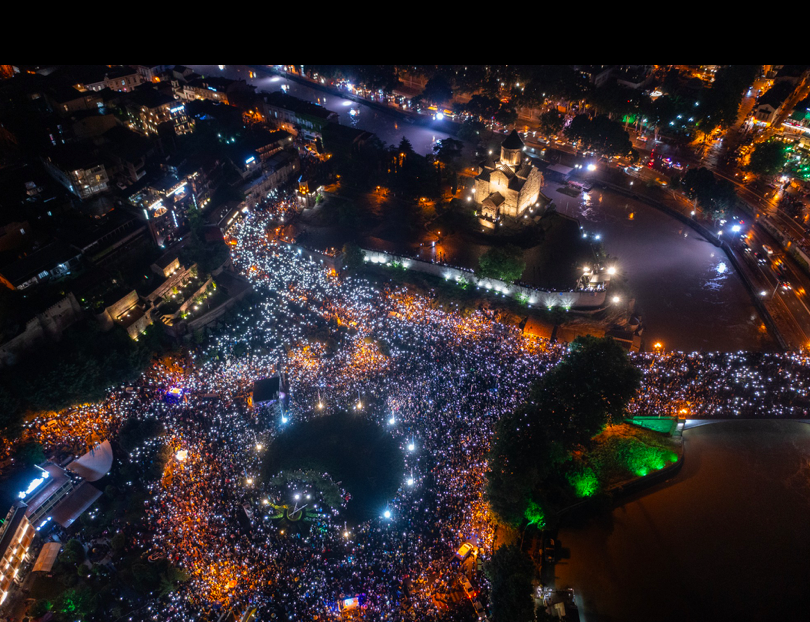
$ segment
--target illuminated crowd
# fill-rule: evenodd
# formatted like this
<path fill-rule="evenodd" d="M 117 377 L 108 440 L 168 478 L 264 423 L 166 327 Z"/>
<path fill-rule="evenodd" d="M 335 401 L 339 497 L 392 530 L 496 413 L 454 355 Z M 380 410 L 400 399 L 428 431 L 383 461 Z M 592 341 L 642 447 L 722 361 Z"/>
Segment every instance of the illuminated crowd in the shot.
<path fill-rule="evenodd" d="M 280 200 L 253 211 L 230 234 L 234 265 L 252 282 L 259 301 L 185 358 L 157 362 L 134 387 L 117 387 L 102 404 L 80 406 L 60 414 L 58 426 L 34 425 L 29 432 L 48 446 L 78 451 L 116 433 L 127 418 L 157 418 L 165 424 L 166 435 L 132 452 L 135 459 L 152 460 L 160 443 L 172 452 L 161 478 L 151 484 L 142 543 L 154 557 L 165 557 L 191 575 L 191 581 L 161 601 L 157 618 L 148 609 L 130 619 L 195 620 L 204 612 L 259 610 L 263 619 L 323 620 L 336 613 L 335 602 L 362 594 L 367 620 L 430 620 L 444 607 L 438 595 L 455 548 L 464 540 L 476 543 L 485 557 L 490 553 L 494 534 L 483 497 L 486 456 L 494 421 L 523 401 L 532 381 L 560 359 L 567 347 L 522 335 L 517 328 L 500 325 L 483 311 L 467 314 L 437 309 L 430 296 L 335 273 L 300 249 L 275 240 L 274 228 L 289 206 Z M 345 521 L 341 508 L 321 508 L 307 531 L 292 533 L 270 517 L 273 506 L 294 503 L 293 494 L 318 495 L 315 489 L 280 487 L 263 480 L 260 464 L 274 437 L 291 425 L 344 410 L 370 417 L 398 440 L 406 465 L 400 490 L 372 519 L 352 526 Z M 632 405 L 633 413 L 701 416 L 806 415 L 807 360 L 799 355 L 676 354 L 634 355 L 645 374 L 642 391 Z M 281 373 L 286 376 L 289 396 L 282 408 L 251 408 L 245 399 L 253 381 Z M 184 397 L 175 404 L 165 398 L 167 389 L 182 388 Z"/>

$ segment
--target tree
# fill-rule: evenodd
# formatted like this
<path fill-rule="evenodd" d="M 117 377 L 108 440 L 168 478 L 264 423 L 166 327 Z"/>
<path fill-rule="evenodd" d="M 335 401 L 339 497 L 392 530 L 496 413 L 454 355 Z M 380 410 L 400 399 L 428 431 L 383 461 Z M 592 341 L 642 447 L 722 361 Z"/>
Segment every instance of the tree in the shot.
<path fill-rule="evenodd" d="M 564 118 L 562 114 L 556 110 L 549 110 L 541 115 L 539 119 L 540 128 L 543 133 L 547 135 L 551 135 L 556 134 L 563 129 L 564 122 Z"/>
<path fill-rule="evenodd" d="M 709 132 L 716 127 L 721 125 L 725 127 L 731 126 L 737 121 L 740 105 L 747 89 L 752 83 L 761 69 L 761 65 L 727 65 L 718 69 L 711 87 L 705 90 L 705 96 L 702 96 L 697 112 L 701 117 L 703 131 Z"/>
<path fill-rule="evenodd" d="M 701 208 L 708 213 L 715 220 L 728 217 L 736 199 L 736 193 L 732 184 L 727 180 L 716 177 L 713 172 L 701 166 L 700 168 L 688 170 L 681 182 L 687 194 L 690 198 L 696 199 Z"/>
<path fill-rule="evenodd" d="M 492 622 L 534 622 L 534 601 L 532 593 L 532 584 L 535 573 L 534 565 L 530 557 L 516 545 L 499 547 L 484 567 L 491 585 L 490 598 L 491 618 Z"/>
<path fill-rule="evenodd" d="M 451 84 L 447 79 L 440 75 L 435 75 L 427 82 L 421 95 L 422 99 L 438 106 L 450 100 L 453 94 Z"/>
<path fill-rule="evenodd" d="M 748 169 L 756 174 L 763 175 L 776 175 L 783 169 L 788 160 L 788 155 L 787 146 L 783 143 L 774 139 L 756 145 L 751 154 Z"/>
<path fill-rule="evenodd" d="M 628 403 L 638 390 L 641 374 L 629 360 L 625 351 L 611 338 L 579 337 L 573 342 L 569 353 L 558 365 L 534 382 L 527 401 L 514 411 L 503 415 L 497 423 L 488 459 L 487 484 L 486 491 L 491 510 L 501 522 L 516 527 L 523 523 L 542 525 L 548 510 L 545 506 L 544 488 L 547 481 L 569 457 L 571 452 L 587 442 L 608 424 L 622 418 Z"/>
<path fill-rule="evenodd" d="M 461 141 L 450 138 L 446 138 L 436 142 L 433 149 L 435 159 L 441 166 L 447 175 L 451 184 L 451 194 L 455 195 L 457 191 L 458 181 L 458 172 L 459 168 L 458 161 L 462 153 L 463 145 Z"/>
<path fill-rule="evenodd" d="M 518 115 L 514 107 L 506 104 L 503 104 L 494 116 L 494 120 L 501 125 L 506 126 L 514 124 L 517 120 Z"/>
<path fill-rule="evenodd" d="M 84 561 L 85 557 L 85 551 L 81 542 L 76 539 L 70 539 L 65 545 L 59 560 L 68 564 L 78 564 Z"/>
<path fill-rule="evenodd" d="M 363 265 L 364 261 L 364 255 L 361 249 L 356 244 L 350 243 L 346 243 L 343 247 L 343 267 L 350 271 L 355 271 Z"/>
<path fill-rule="evenodd" d="M 462 124 L 458 131 L 457 135 L 459 139 L 470 142 L 477 142 L 481 139 L 482 133 L 486 131 L 486 128 L 482 122 L 471 119 L 467 119 Z"/>
<path fill-rule="evenodd" d="M 584 113 L 576 116 L 564 131 L 565 135 L 570 139 L 578 142 L 587 149 L 592 149 L 602 155 L 610 157 L 615 155 L 637 157 L 628 134 L 621 123 L 610 120 L 606 115 L 601 115 L 591 118 Z"/>
<path fill-rule="evenodd" d="M 495 97 L 490 97 L 483 95 L 477 94 L 472 96 L 468 103 L 463 108 L 470 114 L 485 119 L 489 120 L 497 113 L 501 106 L 500 100 Z"/>
<path fill-rule="evenodd" d="M 520 279 L 525 269 L 526 265 L 523 259 L 523 251 L 519 248 L 513 245 L 508 245 L 501 247 L 493 247 L 486 251 L 479 259 L 479 275 L 484 278 L 492 278 L 499 279 L 510 282 Z"/>
<path fill-rule="evenodd" d="M 44 462 L 45 456 L 43 448 L 41 444 L 35 441 L 30 441 L 21 444 L 17 447 L 14 456 L 16 462 L 26 467 L 30 467 Z"/>
<path fill-rule="evenodd" d="M 536 401 L 544 400 L 559 418 L 557 422 L 561 439 L 569 448 L 584 442 L 603 430 L 606 425 L 622 419 L 628 403 L 637 392 L 641 379 L 641 372 L 630 362 L 624 349 L 614 339 L 580 335 L 572 344 L 569 354 L 554 368 L 542 377 L 532 390 L 532 399 Z"/>

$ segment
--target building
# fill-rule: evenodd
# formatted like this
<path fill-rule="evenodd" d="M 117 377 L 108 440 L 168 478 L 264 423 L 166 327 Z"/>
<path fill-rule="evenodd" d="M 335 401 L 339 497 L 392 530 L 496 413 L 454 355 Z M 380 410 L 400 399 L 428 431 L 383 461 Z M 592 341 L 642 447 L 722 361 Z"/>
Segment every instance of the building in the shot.
<path fill-rule="evenodd" d="M 109 178 L 104 163 L 94 154 L 93 150 L 77 145 L 64 145 L 54 150 L 42 159 L 49 174 L 72 193 L 81 199 L 85 200 L 108 190 Z"/>
<path fill-rule="evenodd" d="M 500 159 L 496 162 L 490 158 L 480 166 L 479 175 L 475 178 L 474 195 L 476 204 L 480 205 L 481 216 L 487 223 L 495 223 L 503 217 L 519 218 L 529 209 L 537 205 L 541 189 L 544 184 L 543 174 L 527 160 L 524 153 L 524 143 L 515 129 L 501 145 Z"/>
<path fill-rule="evenodd" d="M 754 115 L 757 121 L 767 124 L 772 123 L 779 115 L 783 111 L 783 107 L 793 92 L 794 88 L 793 84 L 787 81 L 778 82 L 760 97 L 754 109 Z"/>
<path fill-rule="evenodd" d="M 68 275 L 81 265 L 81 252 L 60 241 L 54 241 L 0 268 L 0 283 L 12 290 L 22 290 L 37 284 Z"/>
<path fill-rule="evenodd" d="M 62 115 L 68 115 L 80 111 L 97 110 L 104 107 L 104 100 L 98 93 L 94 92 L 82 91 L 73 86 L 55 86 L 47 90 L 46 97 L 54 111 Z"/>
<path fill-rule="evenodd" d="M 60 338 L 64 330 L 78 321 L 83 317 L 82 311 L 73 293 L 71 292 L 63 298 L 43 311 L 27 322 L 24 331 L 0 345 L 0 366 L 14 364 L 22 354 L 35 348 L 48 340 L 56 340 Z"/>
<path fill-rule="evenodd" d="M 86 90 L 93 91 L 98 91 L 108 88 L 114 91 L 127 92 L 131 91 L 144 82 L 144 76 L 136 69 L 127 65 L 122 65 L 107 69 L 102 75 L 89 80 L 82 85 Z"/>
<path fill-rule="evenodd" d="M 265 162 L 262 174 L 247 183 L 241 188 L 245 196 L 244 203 L 249 207 L 259 205 L 269 192 L 285 184 L 300 171 L 300 162 L 297 152 L 293 150 L 284 150 L 275 154 Z"/>
<path fill-rule="evenodd" d="M 132 92 L 125 106 L 132 127 L 136 128 L 144 134 L 157 134 L 159 126 L 165 123 L 170 124 L 176 134 L 181 135 L 193 130 L 193 122 L 190 122 L 183 103 L 149 85 L 143 85 Z"/>
<path fill-rule="evenodd" d="M 201 77 L 192 74 L 187 81 L 178 83 L 177 95 L 182 99 L 187 100 L 205 99 L 224 104 L 231 104 L 243 100 L 253 94 L 254 87 L 247 84 L 245 80 L 232 80 L 220 77 Z"/>
<path fill-rule="evenodd" d="M 4 603 L 17 579 L 19 573 L 23 564 L 28 558 L 28 553 L 34 537 L 35 531 L 25 514 L 27 507 L 23 501 L 19 500 L 12 504 L 0 526 L 0 556 L 2 556 L 2 569 L 0 569 L 0 606 Z"/>
<path fill-rule="evenodd" d="M 269 93 L 262 93 L 262 111 L 265 117 L 282 129 L 289 131 L 296 131 L 300 128 L 320 133 L 330 123 L 338 123 L 338 115 L 322 106 L 296 98 L 281 91 Z"/>

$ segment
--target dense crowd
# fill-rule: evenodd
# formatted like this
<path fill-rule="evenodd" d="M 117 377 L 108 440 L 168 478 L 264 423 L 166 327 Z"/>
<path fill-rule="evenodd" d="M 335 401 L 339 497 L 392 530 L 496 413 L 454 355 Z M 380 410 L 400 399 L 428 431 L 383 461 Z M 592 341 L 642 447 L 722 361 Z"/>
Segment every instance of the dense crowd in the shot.
<path fill-rule="evenodd" d="M 157 362 L 135 387 L 113 389 L 105 403 L 79 406 L 61 415 L 57 425 L 34 424 L 29 433 L 48 445 L 81 449 L 106 435 L 114 437 L 125 419 L 160 419 L 167 433 L 132 451 L 133 458 L 151 461 L 162 445 L 172 452 L 160 479 L 150 484 L 144 547 L 191 573 L 191 582 L 161 602 L 160 620 L 198 620 L 201 611 L 258 608 L 264 619 L 312 620 L 335 614 L 338 601 L 360 594 L 369 620 L 432 619 L 444 606 L 438 589 L 454 550 L 463 540 L 477 543 L 485 557 L 492 551 L 493 531 L 483 496 L 487 451 L 494 422 L 524 400 L 532 381 L 560 359 L 567 347 L 524 336 L 516 328 L 499 325 L 480 311 L 469 315 L 436 309 L 430 297 L 392 286 L 377 286 L 361 278 L 339 277 L 295 247 L 276 243 L 267 228 L 279 214 L 270 203 L 249 214 L 232 232 L 232 253 L 238 269 L 252 281 L 260 301 L 186 359 Z M 319 493 L 303 484 L 297 489 L 262 480 L 262 454 L 287 426 L 340 411 L 353 411 L 371 418 L 398 440 L 406 471 L 398 492 L 373 520 L 348 526 L 339 507 L 318 507 L 310 529 L 292 534 L 270 515 L 279 504 L 294 504 L 293 495 Z M 633 413 L 700 416 L 807 415 L 808 359 L 798 355 L 715 354 L 636 354 L 634 358 L 645 373 L 642 391 L 632 404 Z M 290 393 L 282 408 L 250 408 L 244 399 L 253 381 L 283 372 Z M 183 389 L 183 399 L 167 401 L 167 389 Z M 336 341 L 329 347 L 320 336 L 326 334 Z"/>

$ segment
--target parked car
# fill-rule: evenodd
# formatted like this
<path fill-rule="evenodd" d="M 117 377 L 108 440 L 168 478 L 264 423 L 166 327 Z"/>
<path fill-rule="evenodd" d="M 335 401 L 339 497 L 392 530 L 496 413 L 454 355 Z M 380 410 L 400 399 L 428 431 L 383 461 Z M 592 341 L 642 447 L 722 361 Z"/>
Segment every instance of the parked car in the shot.
<path fill-rule="evenodd" d="M 461 576 L 459 579 L 462 589 L 469 600 L 473 601 L 477 595 L 477 593 L 470 582 L 465 576 Z"/>

